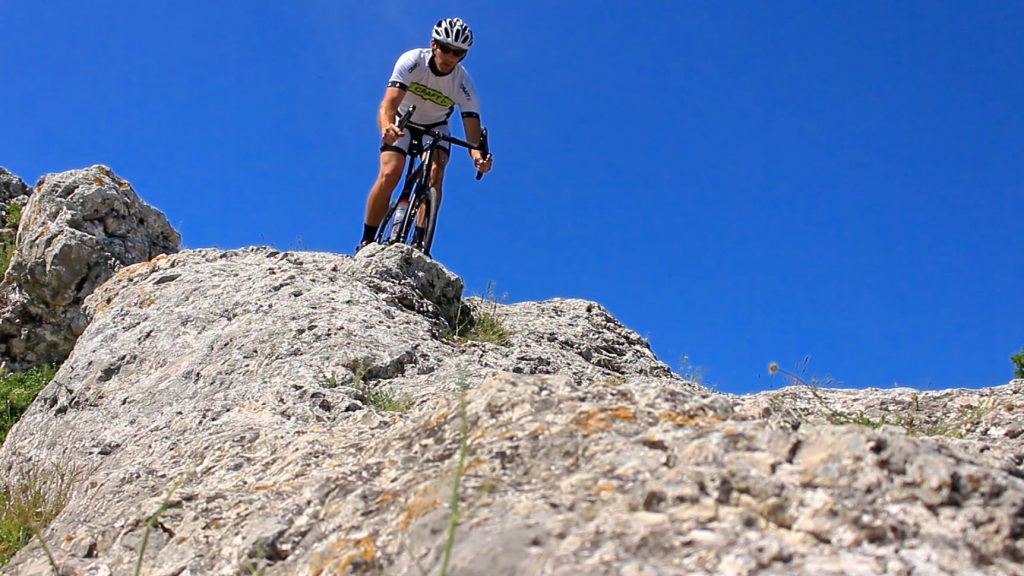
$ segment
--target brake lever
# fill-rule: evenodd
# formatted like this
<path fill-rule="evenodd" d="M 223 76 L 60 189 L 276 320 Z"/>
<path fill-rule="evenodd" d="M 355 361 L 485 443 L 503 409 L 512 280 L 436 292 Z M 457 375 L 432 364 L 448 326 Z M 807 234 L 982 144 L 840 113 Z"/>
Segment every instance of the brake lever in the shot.
<path fill-rule="evenodd" d="M 397 125 L 403 131 L 406 125 L 410 120 L 412 116 L 416 109 L 416 105 L 410 105 L 410 106 L 400 119 Z"/>
<path fill-rule="evenodd" d="M 481 135 L 480 142 L 478 149 L 482 152 L 485 159 L 490 157 L 488 141 L 488 133 L 487 128 L 483 128 Z M 478 170 L 475 179 L 480 180 L 484 174 Z"/>
<path fill-rule="evenodd" d="M 415 105 L 411 105 L 406 111 L 399 119 L 396 125 L 399 129 L 399 130 L 403 131 L 410 120 L 416 108 Z M 384 141 L 382 136 L 381 144 L 384 145 Z"/>

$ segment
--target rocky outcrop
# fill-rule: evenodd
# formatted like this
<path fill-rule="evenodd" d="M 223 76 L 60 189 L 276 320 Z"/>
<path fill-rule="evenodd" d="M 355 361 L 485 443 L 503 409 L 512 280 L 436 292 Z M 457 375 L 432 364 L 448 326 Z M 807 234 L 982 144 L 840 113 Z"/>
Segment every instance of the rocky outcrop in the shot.
<path fill-rule="evenodd" d="M 32 189 L 19 178 L 3 167 L 0 167 L 0 205 L 5 205 L 11 201 L 20 198 L 27 198 L 31 193 Z"/>
<path fill-rule="evenodd" d="M 18 216 L 26 203 L 32 191 L 22 180 L 4 168 L 0 166 L 0 278 L 6 270 L 14 251 L 17 228 Z"/>
<path fill-rule="evenodd" d="M 64 360 L 86 325 L 80 308 L 85 297 L 121 267 L 148 260 L 161 254 L 179 250 L 180 237 L 161 213 L 141 200 L 128 182 L 114 174 L 108 167 L 98 166 L 43 176 L 23 210 L 15 252 L 0 288 L 0 355 L 11 370 Z"/>
<path fill-rule="evenodd" d="M 453 479 L 459 477 L 459 519 L 448 573 L 462 575 L 549 574 L 1019 574 L 1024 560 L 1024 488 L 1018 455 L 1024 381 L 983 392 L 998 413 L 967 421 L 953 433 L 933 437 L 903 426 L 833 425 L 803 387 L 776 396 L 738 397 L 716 393 L 673 375 L 638 336 L 597 303 L 564 299 L 507 305 L 471 298 L 460 304 L 461 280 L 407 246 L 370 247 L 355 256 L 278 251 L 267 248 L 186 251 L 122 269 L 86 300 L 89 323 L 67 361 L 9 436 L 0 454 L 0 476 L 10 481 L 24 470 L 57 464 L 80 473 L 68 506 L 42 534 L 65 574 L 131 574 L 145 536 L 143 574 L 192 575 L 438 574 L 445 550 Z M 511 333 L 502 345 L 452 337 L 467 315 L 479 325 L 491 313 Z M 44 552 L 33 542 L 3 568 L 6 574 L 50 573 Z M 988 458 L 968 442 L 995 435 L 1006 443 L 999 458 Z M 928 393 L 919 393 L 917 405 L 935 407 Z M 162 509 L 147 536 L 147 520 Z"/>
<path fill-rule="evenodd" d="M 979 389 L 953 389 L 922 391 L 904 387 L 859 389 L 812 388 L 808 385 L 790 386 L 737 398 L 737 413 L 749 418 L 766 419 L 796 429 L 803 423 L 819 425 L 836 424 L 856 424 L 873 429 L 885 429 L 947 445 L 990 467 L 1004 470 L 1013 476 L 1024 477 L 1024 380 L 1013 380 L 1009 385 Z"/>

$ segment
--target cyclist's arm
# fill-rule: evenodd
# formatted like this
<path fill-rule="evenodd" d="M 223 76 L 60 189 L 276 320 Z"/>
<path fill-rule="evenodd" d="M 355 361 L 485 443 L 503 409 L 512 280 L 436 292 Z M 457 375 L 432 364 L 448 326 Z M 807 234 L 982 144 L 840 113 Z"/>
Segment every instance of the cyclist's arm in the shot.
<path fill-rule="evenodd" d="M 397 86 L 388 86 L 379 107 L 378 118 L 378 124 L 382 134 L 384 134 L 390 126 L 394 126 L 398 107 L 406 94 L 406 90 Z"/>
<path fill-rule="evenodd" d="M 478 115 L 462 114 L 463 126 L 467 141 L 474 145 L 479 145 L 481 136 L 481 122 Z M 470 156 L 475 160 L 482 157 L 482 153 L 478 150 L 474 149 L 469 149 Z"/>
<path fill-rule="evenodd" d="M 467 141 L 474 145 L 479 145 L 482 133 L 480 118 L 477 114 L 467 114 L 463 113 L 463 125 Z M 489 153 L 486 158 L 480 150 L 470 148 L 469 153 L 475 166 L 480 173 L 486 173 L 492 168 L 492 158 Z"/>

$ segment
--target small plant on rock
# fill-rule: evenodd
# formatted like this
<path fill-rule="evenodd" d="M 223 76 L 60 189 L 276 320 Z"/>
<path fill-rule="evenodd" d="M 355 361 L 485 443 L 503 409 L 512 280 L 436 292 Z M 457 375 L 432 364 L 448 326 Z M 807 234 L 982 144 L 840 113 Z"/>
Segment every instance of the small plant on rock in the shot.
<path fill-rule="evenodd" d="M 465 339 L 482 342 L 486 342 L 500 346 L 506 346 L 509 341 L 510 333 L 504 326 L 500 320 L 496 315 L 486 312 L 481 312 L 477 316 L 472 328 L 465 334 Z"/>
<path fill-rule="evenodd" d="M 838 425 L 847 424 L 855 424 L 873 429 L 889 424 L 899 425 L 899 422 L 889 421 L 884 415 L 879 418 L 873 418 L 861 410 L 855 414 L 834 408 L 824 397 L 820 392 L 820 388 L 830 386 L 835 381 L 829 376 L 820 379 L 813 375 L 809 382 L 796 373 L 781 368 L 774 360 L 768 367 L 769 374 L 773 376 L 778 372 L 789 380 L 792 385 L 798 385 L 806 387 L 816 401 L 827 413 L 827 419 L 829 423 Z M 804 371 L 810 360 L 809 356 L 804 358 L 799 371 Z"/>
<path fill-rule="evenodd" d="M 180 502 L 175 502 L 172 498 L 175 492 L 185 481 L 185 477 L 181 477 L 172 483 L 156 511 L 146 520 L 141 542 L 138 551 L 133 576 L 140 576 L 142 565 L 150 534 L 153 528 L 159 524 L 160 517 L 164 512 L 170 508 L 180 504 Z"/>
<path fill-rule="evenodd" d="M 447 527 L 441 568 L 440 572 L 441 576 L 447 576 L 452 550 L 454 545 L 456 532 L 462 514 L 460 510 L 460 490 L 462 481 L 466 468 L 466 461 L 468 454 L 469 422 L 467 412 L 467 393 L 468 387 L 463 379 L 459 384 L 459 397 L 458 420 L 460 425 L 459 430 L 459 447 L 456 467 L 452 480 L 449 505 L 449 519 Z"/>
<path fill-rule="evenodd" d="M 791 385 L 798 385 L 806 387 L 815 399 L 829 414 L 828 420 L 833 424 L 860 423 L 854 421 L 864 419 L 855 417 L 832 407 L 819 392 L 819 388 L 832 383 L 832 377 L 821 379 L 812 376 L 809 382 L 796 373 L 782 368 L 774 361 L 768 365 L 769 375 L 773 376 L 778 373 L 787 379 Z M 804 358 L 799 371 L 805 370 L 810 359 L 809 356 Z"/>
<path fill-rule="evenodd" d="M 1010 358 L 1014 365 L 1015 369 L 1015 378 L 1024 378 L 1024 346 L 1022 346 L 1021 351 L 1015 354 L 1011 354 Z"/>
<path fill-rule="evenodd" d="M 51 365 L 45 365 L 19 372 L 7 372 L 5 368 L 0 367 L 0 444 L 5 440 L 7 434 L 28 408 L 36 396 L 52 379 L 55 373 L 55 367 Z"/>
<path fill-rule="evenodd" d="M 15 243 L 11 240 L 4 238 L 0 238 L 0 277 L 4 274 L 9 267 L 15 250 Z"/>
<path fill-rule="evenodd" d="M 705 370 L 700 366 L 694 365 L 687 354 L 683 354 L 680 359 L 679 375 L 681 376 L 687 381 L 703 385 L 704 375 Z"/>
<path fill-rule="evenodd" d="M 329 372 L 321 370 L 319 383 L 321 387 L 331 389 L 335 388 L 339 385 L 339 381 L 337 375 L 332 371 Z"/>
<path fill-rule="evenodd" d="M 913 436 L 941 436 L 955 438 L 962 438 L 965 430 L 977 425 L 985 415 L 992 410 L 993 406 L 973 406 L 961 408 L 957 415 L 933 425 L 928 425 L 921 422 L 912 414 L 899 413 L 895 414 L 884 413 L 875 418 L 862 411 L 854 413 L 834 408 L 819 391 L 819 387 L 832 383 L 830 376 L 821 381 L 814 376 L 809 383 L 796 373 L 780 368 L 776 362 L 771 362 L 768 368 L 770 375 L 780 373 L 789 380 L 791 384 L 805 386 L 816 400 L 827 412 L 827 421 L 836 425 L 853 424 L 873 429 L 888 425 L 901 427 Z M 920 411 L 920 395 L 915 393 L 910 395 L 910 402 L 914 407 L 914 411 Z M 803 364 L 804 368 L 810 358 L 805 358 Z M 801 420 L 805 418 L 801 413 Z"/>
<path fill-rule="evenodd" d="M 613 374 L 603 379 L 598 381 L 601 384 L 614 387 L 619 386 L 627 382 L 627 378 L 623 375 L 619 374 Z"/>
<path fill-rule="evenodd" d="M 359 359 L 352 362 L 349 367 L 353 372 L 353 380 L 351 387 L 360 392 L 366 403 L 382 411 L 395 412 L 403 412 L 409 409 L 411 403 L 405 398 L 399 397 L 393 388 L 370 385 L 365 379 L 372 365 L 368 362 Z"/>
<path fill-rule="evenodd" d="M 49 552 L 40 534 L 43 529 L 63 510 L 70 498 L 72 489 L 80 475 L 74 470 L 58 464 L 48 468 L 33 468 L 23 471 L 13 483 L 0 484 L 0 565 L 4 564 L 20 549 L 29 543 L 33 536 L 37 537 L 49 557 Z"/>
<path fill-rule="evenodd" d="M 964 431 L 972 428 L 981 422 L 982 418 L 994 409 L 994 405 L 980 405 L 976 406 L 967 406 L 959 408 L 957 414 L 934 425 L 922 426 L 904 426 L 910 434 L 924 436 L 941 436 L 960 439 L 964 437 Z"/>
<path fill-rule="evenodd" d="M 394 390 L 388 387 L 373 387 L 364 385 L 358 389 L 363 393 L 368 404 L 380 410 L 390 412 L 404 412 L 409 409 L 409 401 L 403 398 L 398 397 Z"/>
<path fill-rule="evenodd" d="M 4 232 L 0 234 L 0 277 L 7 270 L 13 257 L 16 245 L 16 239 L 13 233 Z M 6 206 L 6 210 L 3 220 L 3 227 L 16 230 L 20 222 L 22 211 L 22 206 L 12 202 Z"/>
<path fill-rule="evenodd" d="M 23 209 L 21 205 L 13 202 L 6 206 L 6 213 L 4 219 L 4 226 L 8 228 L 16 228 L 19 226 Z"/>
<path fill-rule="evenodd" d="M 490 310 L 480 310 L 474 315 L 469 315 L 469 307 L 461 304 L 457 312 L 455 334 L 456 338 L 461 338 L 471 341 L 486 342 L 500 346 L 508 345 L 512 332 L 507 329 L 498 313 L 499 298 L 494 294 L 494 284 L 489 282 L 484 299 L 489 305 Z"/>

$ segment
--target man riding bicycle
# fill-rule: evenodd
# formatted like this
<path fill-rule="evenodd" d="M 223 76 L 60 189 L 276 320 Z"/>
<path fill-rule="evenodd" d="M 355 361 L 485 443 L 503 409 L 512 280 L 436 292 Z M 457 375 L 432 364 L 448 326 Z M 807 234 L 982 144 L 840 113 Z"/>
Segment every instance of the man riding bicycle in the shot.
<path fill-rule="evenodd" d="M 408 50 L 398 58 L 378 111 L 378 123 L 382 136 L 379 173 L 369 192 L 366 204 L 363 235 L 357 251 L 371 243 L 387 210 L 391 194 L 401 178 L 411 140 L 414 136 L 425 140 L 424 145 L 429 144 L 429 136 L 412 126 L 401 129 L 396 123 L 399 116 L 411 106 L 416 106 L 411 122 L 426 129 L 435 129 L 449 135 L 448 120 L 457 104 L 460 109 L 466 140 L 477 146 L 481 136 L 481 124 L 477 94 L 469 74 L 461 64 L 473 42 L 473 34 L 468 25 L 459 18 L 440 19 L 433 28 L 430 48 Z M 437 190 L 439 205 L 441 196 L 441 187 L 450 147 L 446 144 L 435 153 L 430 173 L 431 186 Z M 491 169 L 492 158 L 479 150 L 470 148 L 469 152 L 477 171 L 484 173 Z M 425 231 L 420 218 L 414 231 L 413 245 L 420 244 Z"/>

